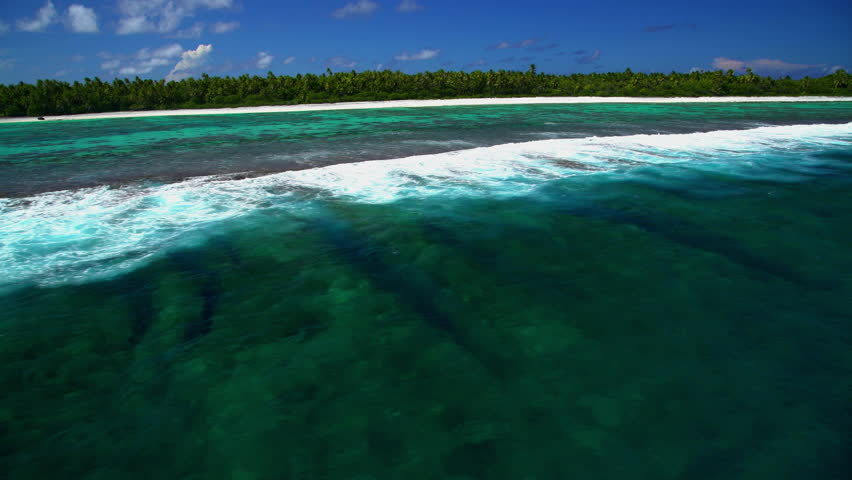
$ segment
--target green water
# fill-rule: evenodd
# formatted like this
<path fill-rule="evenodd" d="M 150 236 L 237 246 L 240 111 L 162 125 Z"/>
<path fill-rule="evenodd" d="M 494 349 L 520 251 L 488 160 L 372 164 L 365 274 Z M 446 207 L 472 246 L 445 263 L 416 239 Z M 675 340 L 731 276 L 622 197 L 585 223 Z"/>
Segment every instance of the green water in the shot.
<path fill-rule="evenodd" d="M 339 111 L 167 117 L 48 122 L 0 125 L 0 196 L 22 196 L 63 189 L 108 185 L 119 186 L 138 181 L 171 182 L 193 176 L 237 173 L 269 173 L 357 161 L 396 158 L 502 144 L 546 139 L 618 136 L 648 133 L 669 134 L 813 123 L 847 123 L 852 117 L 850 102 L 805 102 L 799 103 L 499 105 L 470 107 L 405 108 Z"/>
<path fill-rule="evenodd" d="M 430 175 L 400 162 L 390 178 L 407 186 L 392 198 L 374 198 L 377 183 L 339 193 L 336 186 L 378 176 L 376 165 L 364 164 L 332 184 L 307 183 L 326 174 L 305 170 L 300 184 L 280 191 L 267 186 L 251 208 L 188 227 L 176 220 L 190 205 L 167 209 L 149 198 L 105 220 L 86 217 L 89 226 L 61 231 L 65 255 L 86 262 L 86 249 L 151 249 L 149 257 L 105 275 L 70 261 L 41 268 L 50 246 L 18 237 L 11 219 L 36 218 L 35 229 L 84 208 L 106 213 L 136 190 L 97 190 L 0 202 L 0 254 L 19 263 L 6 271 L 22 279 L 0 291 L 0 363 L 0 469 L 12 478 L 447 479 L 656 478 L 845 478 L 852 470 L 848 437 L 852 427 L 852 246 L 852 130 L 833 126 L 818 138 L 813 127 L 787 143 L 759 132 L 734 135 L 710 150 L 708 136 L 653 149 L 609 148 L 607 139 L 595 145 L 596 158 L 616 162 L 606 171 L 579 154 L 541 154 L 500 180 L 460 172 L 470 161 L 451 163 L 459 178 Z M 255 193 L 243 178 L 220 188 L 237 193 L 223 201 L 198 185 L 192 207 L 207 215 Z M 121 235 L 134 236 L 156 216 L 173 220 L 149 234 L 168 238 L 156 246 L 121 243 L 99 223 L 133 222 Z M 680 116 L 663 120 L 628 108 L 638 130 L 680 129 Z M 836 106 L 827 116 L 796 124 L 852 121 L 852 108 Z M 535 170 L 554 163 L 570 168 L 563 175 Z M 689 144 L 700 145 L 681 163 L 654 163 L 685 156 Z M 497 163 L 501 149 L 472 154 Z M 573 153 L 571 140 L 560 140 L 551 149 Z M 709 108 L 735 117 L 741 106 Z M 470 141 L 495 145 L 484 133 Z M 117 128 L 99 121 L 85 128 Z M 420 163 L 445 161 L 446 153 Z M 441 137 L 467 138 L 456 130 Z"/>

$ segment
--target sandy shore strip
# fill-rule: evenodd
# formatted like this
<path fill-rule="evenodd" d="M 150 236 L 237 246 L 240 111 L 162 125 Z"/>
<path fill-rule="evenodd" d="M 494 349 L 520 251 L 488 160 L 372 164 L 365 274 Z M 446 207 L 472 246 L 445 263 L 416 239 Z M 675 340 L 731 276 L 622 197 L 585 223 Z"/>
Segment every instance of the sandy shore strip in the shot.
<path fill-rule="evenodd" d="M 458 106 L 548 104 L 630 103 L 725 103 L 748 102 L 757 103 L 780 102 L 852 102 L 852 97 L 790 96 L 777 96 L 775 97 L 541 97 L 448 99 L 440 100 L 403 100 L 290 105 L 224 108 L 139 111 L 112 112 L 56 116 L 45 116 L 44 120 L 81 120 L 170 116 L 209 115 L 258 113 L 304 112 L 319 111 L 365 109 Z M 13 123 L 38 121 L 37 117 L 17 117 L 13 118 L 0 118 L 0 123 Z"/>

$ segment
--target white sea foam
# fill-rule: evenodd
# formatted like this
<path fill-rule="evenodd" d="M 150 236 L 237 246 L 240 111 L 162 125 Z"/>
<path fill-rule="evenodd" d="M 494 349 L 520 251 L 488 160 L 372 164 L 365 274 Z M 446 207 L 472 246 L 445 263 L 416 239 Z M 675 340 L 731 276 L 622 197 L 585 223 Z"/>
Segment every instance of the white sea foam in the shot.
<path fill-rule="evenodd" d="M 475 146 L 475 143 L 465 140 L 458 139 L 442 140 L 416 139 L 409 140 L 402 140 L 400 143 L 412 145 L 432 146 L 439 147 L 455 147 L 462 148 L 466 147 L 469 148 Z"/>
<path fill-rule="evenodd" d="M 434 195 L 459 196 L 492 196 L 525 194 L 550 180 L 641 165 L 714 160 L 735 162 L 737 157 L 764 152 L 806 151 L 828 147 L 852 145 L 852 123 L 835 125 L 799 125 L 676 135 L 650 135 L 533 141 L 397 159 L 335 165 L 314 169 L 294 171 L 237 180 L 230 176 L 200 177 L 173 184 L 154 186 L 103 187 L 47 193 L 26 198 L 0 200 L 0 285 L 36 283 L 45 285 L 85 281 L 130 269 L 168 248 L 203 232 L 206 226 L 263 209 L 279 209 L 295 213 L 316 197 L 332 197 L 355 202 L 379 203 Z"/>

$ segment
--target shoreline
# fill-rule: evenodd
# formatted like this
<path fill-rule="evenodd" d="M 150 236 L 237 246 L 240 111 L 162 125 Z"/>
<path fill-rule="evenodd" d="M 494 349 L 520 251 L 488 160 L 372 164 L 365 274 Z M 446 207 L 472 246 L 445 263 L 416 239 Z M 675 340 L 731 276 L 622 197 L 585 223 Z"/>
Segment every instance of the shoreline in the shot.
<path fill-rule="evenodd" d="M 830 97 L 808 96 L 798 97 L 779 96 L 775 97 L 526 97 L 447 99 L 431 100 L 401 100 L 288 105 L 245 107 L 184 109 L 110 112 L 54 116 L 44 116 L 45 121 L 72 120 L 87 120 L 121 118 L 133 118 L 171 116 L 211 115 L 265 113 L 309 112 L 318 111 L 370 109 L 435 107 L 450 106 L 511 105 L 546 104 L 642 103 L 761 103 L 784 102 L 852 102 L 852 97 Z M 38 122 L 38 117 L 16 117 L 12 118 L 0 118 L 0 123 L 15 123 Z"/>

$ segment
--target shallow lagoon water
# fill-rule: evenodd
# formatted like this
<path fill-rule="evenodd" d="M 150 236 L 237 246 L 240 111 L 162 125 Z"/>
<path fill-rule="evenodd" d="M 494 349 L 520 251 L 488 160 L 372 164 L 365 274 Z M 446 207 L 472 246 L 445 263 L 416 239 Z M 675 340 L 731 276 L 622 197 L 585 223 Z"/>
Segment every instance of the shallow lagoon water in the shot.
<path fill-rule="evenodd" d="M 844 478 L 849 472 L 852 328 L 848 307 L 852 292 L 852 105 L 729 105 L 472 107 L 391 112 L 324 112 L 326 125 L 290 114 L 69 122 L 53 154 L 40 136 L 48 125 L 0 126 L 5 173 L 101 163 L 123 178 L 118 184 L 12 195 L 0 201 L 1 300 L 5 314 L 0 324 L 0 467 L 14 478 L 411 478 Z M 181 144 L 216 151 L 228 168 L 214 176 L 152 179 L 134 172 L 132 165 L 174 162 Z M 228 152 L 268 155 L 278 148 L 348 152 L 298 170 L 241 168 Z M 147 129 L 176 137 L 166 142 L 144 137 L 137 151 L 76 145 L 88 138 L 122 137 Z M 216 147 L 204 146 L 217 122 L 236 133 Z M 375 116 L 428 116 L 381 130 Z M 290 129 L 287 138 L 260 135 L 264 128 Z M 205 158 L 200 154 L 181 158 L 188 166 Z"/>

